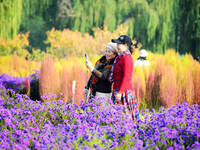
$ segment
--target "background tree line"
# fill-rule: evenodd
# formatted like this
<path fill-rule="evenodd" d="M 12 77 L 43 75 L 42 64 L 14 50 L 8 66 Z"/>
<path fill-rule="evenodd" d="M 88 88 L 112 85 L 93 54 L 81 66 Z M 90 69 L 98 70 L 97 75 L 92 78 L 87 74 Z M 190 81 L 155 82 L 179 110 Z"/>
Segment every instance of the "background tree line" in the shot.
<path fill-rule="evenodd" d="M 93 35 L 93 28 L 98 27 L 102 28 L 106 25 L 110 31 L 114 31 L 118 25 L 122 24 L 129 27 L 128 34 L 133 38 L 141 42 L 144 48 L 156 52 L 162 53 L 169 48 L 175 48 L 180 53 L 190 53 L 194 56 L 200 56 L 200 0 L 42 0 L 38 1 L 34 0 L 0 0 L 0 37 L 9 38 L 13 38 L 16 34 L 21 33 L 30 32 L 29 39 L 30 44 L 29 48 L 30 52 L 32 48 L 38 48 L 44 50 L 48 45 L 44 42 L 46 38 L 46 31 L 50 30 L 53 28 L 60 30 L 67 28 L 80 31 L 83 33 L 87 32 Z"/>

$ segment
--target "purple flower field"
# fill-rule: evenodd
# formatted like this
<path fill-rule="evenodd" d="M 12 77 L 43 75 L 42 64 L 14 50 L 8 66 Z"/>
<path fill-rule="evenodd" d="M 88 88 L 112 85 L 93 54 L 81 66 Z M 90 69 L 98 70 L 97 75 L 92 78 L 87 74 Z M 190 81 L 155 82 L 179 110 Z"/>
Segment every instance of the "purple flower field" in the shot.
<path fill-rule="evenodd" d="M 15 91 L 16 92 L 18 92 L 24 88 L 24 81 L 27 79 L 29 79 L 31 84 L 37 80 L 39 79 L 39 71 L 35 70 L 33 74 L 32 74 L 28 77 L 14 77 L 7 74 L 1 74 L 0 77 L 0 84 L 8 89 L 11 89 Z"/>
<path fill-rule="evenodd" d="M 62 100 L 48 102 L 44 103 L 40 101 L 33 101 L 26 95 L 19 94 L 15 91 L 11 89 L 7 89 L 1 84 L 0 89 L 0 149 L 86 149 L 147 149 L 164 149 L 172 150 L 175 149 L 199 149 L 200 145 L 200 105 L 192 105 L 191 107 L 186 103 L 178 104 L 169 108 L 161 107 L 158 111 L 152 110 L 140 110 L 140 120 L 136 123 L 132 121 L 129 117 L 124 114 L 123 106 L 117 105 L 113 105 L 111 100 L 107 106 L 104 105 L 104 99 L 91 99 L 88 103 L 79 105 L 71 104 L 64 104 Z M 54 95 L 49 98 L 54 100 Z"/>

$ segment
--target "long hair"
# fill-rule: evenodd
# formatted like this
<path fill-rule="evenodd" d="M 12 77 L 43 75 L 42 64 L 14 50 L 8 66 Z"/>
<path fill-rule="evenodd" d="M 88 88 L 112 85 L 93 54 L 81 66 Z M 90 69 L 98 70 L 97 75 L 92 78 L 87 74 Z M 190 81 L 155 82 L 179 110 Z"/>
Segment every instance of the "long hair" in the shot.
<path fill-rule="evenodd" d="M 135 51 L 134 50 L 132 46 L 128 46 L 129 50 L 131 54 Z"/>
<path fill-rule="evenodd" d="M 131 54 L 134 52 L 134 48 L 138 48 L 138 42 L 135 42 L 137 43 L 130 45 L 132 46 L 128 45 L 129 50 Z"/>

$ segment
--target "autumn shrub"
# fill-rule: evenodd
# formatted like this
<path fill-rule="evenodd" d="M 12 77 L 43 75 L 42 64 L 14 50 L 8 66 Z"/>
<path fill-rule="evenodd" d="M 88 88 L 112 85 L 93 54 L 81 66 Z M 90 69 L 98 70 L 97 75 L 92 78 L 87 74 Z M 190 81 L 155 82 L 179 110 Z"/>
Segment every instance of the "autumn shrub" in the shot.
<path fill-rule="evenodd" d="M 139 66 L 135 67 L 133 77 L 132 76 L 133 80 L 133 83 L 136 94 L 137 99 L 138 103 L 139 106 L 144 107 L 145 103 L 146 87 L 146 83 L 145 83 L 146 81 L 144 69 L 146 68 L 141 67 L 137 67 Z"/>
<path fill-rule="evenodd" d="M 40 96 L 51 94 L 55 94 L 57 95 L 57 99 L 62 98 L 64 99 L 65 103 L 70 102 L 77 103 L 75 104 L 80 104 L 80 102 L 83 98 L 83 92 L 86 82 L 86 71 L 85 71 L 81 61 L 77 58 L 72 59 L 72 58 L 67 59 L 63 59 L 59 61 L 55 60 L 48 56 L 43 60 L 40 71 L 39 85 L 40 91 Z M 76 82 L 75 91 L 74 95 L 73 96 L 72 88 L 72 84 L 74 80 Z M 49 99 L 43 99 L 45 100 L 43 101 L 47 100 Z"/>
<path fill-rule="evenodd" d="M 187 54 L 181 57 L 180 58 L 180 54 L 179 54 L 172 49 L 168 49 L 166 53 L 162 55 L 154 53 L 149 52 L 148 60 L 150 61 L 150 66 L 146 67 L 136 66 L 134 67 L 133 82 L 134 87 L 136 95 L 140 108 L 157 108 L 161 105 L 167 107 L 174 105 L 177 103 L 181 103 L 185 101 L 189 104 L 194 104 L 200 102 L 199 95 L 200 83 L 199 85 L 200 79 L 200 67 L 199 69 L 200 64 L 192 58 L 192 56 Z M 134 61 L 139 56 L 139 52 L 135 51 L 133 57 Z"/>
<path fill-rule="evenodd" d="M 150 99 L 147 99 L 147 104 L 150 108 L 157 107 L 161 105 L 161 94 L 160 87 L 163 73 L 163 69 L 164 67 L 160 59 L 160 62 L 155 69 L 154 75 L 154 79 L 153 83 L 152 88 Z"/>
<path fill-rule="evenodd" d="M 40 68 L 40 62 L 37 62 L 33 60 L 26 60 L 25 57 L 19 56 L 15 54 L 7 56 L 0 56 L 0 73 L 5 73 L 10 75 L 13 76 L 23 77 L 28 76 L 34 72 L 34 70 L 39 70 Z"/>
<path fill-rule="evenodd" d="M 200 63 L 194 60 L 193 61 L 192 65 L 190 69 L 191 69 L 191 74 L 193 78 L 192 77 L 193 81 L 192 81 L 193 83 L 193 88 L 194 92 L 193 99 L 193 103 L 200 104 Z"/>
<path fill-rule="evenodd" d="M 83 94 L 84 88 L 86 84 L 86 69 L 84 65 L 84 61 L 83 59 L 73 58 L 70 58 L 62 60 L 63 71 L 62 74 L 62 81 L 61 85 L 62 89 L 61 92 L 63 93 L 65 102 L 72 102 L 78 104 L 80 104 L 80 101 L 83 100 Z M 72 90 L 72 85 L 74 80 L 75 82 L 75 95 L 73 95 Z"/>
<path fill-rule="evenodd" d="M 30 54 L 26 49 L 27 46 L 29 45 L 28 38 L 29 33 L 25 33 L 27 34 L 20 34 L 16 35 L 13 39 L 7 38 L 9 39 L 5 39 L 0 37 L 0 54 L 1 56 L 10 55 L 15 53 L 19 56 L 29 56 Z"/>
<path fill-rule="evenodd" d="M 160 85 L 160 89 L 161 93 L 160 93 L 162 105 L 167 106 L 175 105 L 176 103 L 175 99 L 176 101 L 177 85 L 176 74 L 174 70 L 168 65 L 167 65 L 164 70 Z"/>
<path fill-rule="evenodd" d="M 150 108 L 155 107 L 160 105 L 160 98 L 157 96 L 160 95 L 160 82 L 162 70 L 162 68 L 163 67 L 159 66 L 160 62 L 158 61 L 162 60 L 161 56 L 157 54 L 152 54 L 154 53 L 149 52 L 148 58 L 147 58 L 150 62 L 150 66 L 134 66 L 133 81 L 133 85 L 135 89 L 136 95 L 138 102 L 138 104 L 141 109 L 149 107 Z M 136 50 L 133 55 L 133 60 L 136 60 L 139 56 L 139 50 Z"/>
<path fill-rule="evenodd" d="M 58 68 L 55 66 L 55 62 L 54 61 L 50 56 L 46 56 L 42 63 L 40 71 L 39 84 L 39 88 L 40 94 L 41 96 L 46 95 L 48 95 L 50 93 L 54 94 L 59 95 L 60 87 L 61 89 L 60 82 L 60 76 Z M 43 100 L 45 101 L 44 98 Z"/>
<path fill-rule="evenodd" d="M 95 28 L 93 29 L 94 33 L 94 36 L 92 36 L 87 33 L 83 34 L 80 32 L 76 31 L 72 31 L 68 29 L 64 29 L 63 31 L 52 29 L 53 30 L 47 32 L 47 38 L 46 43 L 50 44 L 51 46 L 47 49 L 47 53 L 48 53 L 54 56 L 61 58 L 68 56 L 82 56 L 85 54 L 83 53 L 88 53 L 89 56 L 94 56 L 92 55 L 97 54 L 102 55 L 106 45 L 109 42 L 114 38 L 118 38 L 119 35 L 127 33 L 128 29 L 127 27 L 121 25 L 113 32 L 109 31 L 106 26 L 105 26 L 103 30 L 99 28 Z M 136 41 L 133 40 L 134 44 Z"/>

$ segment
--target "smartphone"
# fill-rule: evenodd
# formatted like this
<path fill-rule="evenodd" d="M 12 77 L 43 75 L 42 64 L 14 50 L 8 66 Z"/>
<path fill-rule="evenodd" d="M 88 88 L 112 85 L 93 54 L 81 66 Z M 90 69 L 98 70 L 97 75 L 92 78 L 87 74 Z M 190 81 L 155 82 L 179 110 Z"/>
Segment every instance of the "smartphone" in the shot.
<path fill-rule="evenodd" d="M 88 61 L 88 56 L 86 52 L 85 55 L 85 60 Z"/>

